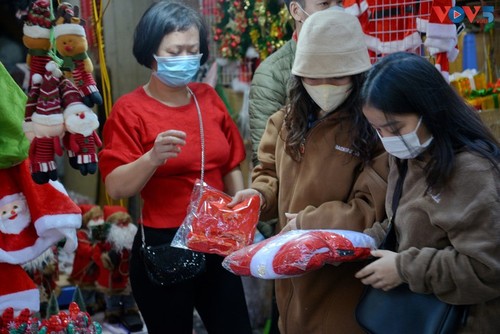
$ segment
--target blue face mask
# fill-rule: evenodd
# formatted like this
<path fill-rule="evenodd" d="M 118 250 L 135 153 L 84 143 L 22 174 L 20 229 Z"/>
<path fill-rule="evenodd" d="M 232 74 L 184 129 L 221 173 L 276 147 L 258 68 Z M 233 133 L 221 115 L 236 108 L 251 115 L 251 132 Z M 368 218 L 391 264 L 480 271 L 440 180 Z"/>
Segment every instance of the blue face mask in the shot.
<path fill-rule="evenodd" d="M 159 80 L 165 84 L 172 87 L 179 87 L 187 85 L 196 75 L 200 67 L 200 62 L 202 55 L 201 53 L 196 55 L 165 57 L 161 57 L 154 55 L 154 57 L 157 62 L 157 70 L 155 73 Z"/>

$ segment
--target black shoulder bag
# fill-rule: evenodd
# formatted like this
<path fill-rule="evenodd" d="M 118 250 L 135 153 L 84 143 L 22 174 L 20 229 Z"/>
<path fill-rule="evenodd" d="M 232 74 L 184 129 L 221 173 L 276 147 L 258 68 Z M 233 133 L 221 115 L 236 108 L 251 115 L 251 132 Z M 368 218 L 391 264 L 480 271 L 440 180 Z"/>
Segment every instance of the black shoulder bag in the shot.
<path fill-rule="evenodd" d="M 407 284 L 402 284 L 397 287 L 388 291 L 366 286 L 356 309 L 356 318 L 361 327 L 368 333 L 377 334 L 456 334 L 460 327 L 465 325 L 468 306 L 448 304 L 440 300 L 433 294 L 424 294 L 412 292 Z M 407 169 L 407 161 L 403 160 L 401 165 L 399 178 L 395 187 L 392 204 L 392 210 L 393 214 L 389 221 L 388 232 L 386 237 L 379 249 L 396 250 L 396 235 L 394 229 L 394 222 L 396 210 L 402 193 L 403 184 Z"/>
<path fill-rule="evenodd" d="M 142 243 L 141 250 L 142 257 L 148 277 L 152 283 L 161 286 L 168 286 L 192 279 L 206 271 L 206 258 L 204 253 L 197 252 L 187 249 L 172 247 L 171 242 L 175 234 L 172 234 L 168 242 L 157 246 L 146 245 L 145 238 L 144 228 L 141 222 Z M 201 184 L 203 184 L 204 176 L 205 152 L 204 130 L 203 125 L 201 111 L 196 97 L 192 91 L 187 87 L 194 100 L 197 110 L 200 125 L 201 155 Z"/>

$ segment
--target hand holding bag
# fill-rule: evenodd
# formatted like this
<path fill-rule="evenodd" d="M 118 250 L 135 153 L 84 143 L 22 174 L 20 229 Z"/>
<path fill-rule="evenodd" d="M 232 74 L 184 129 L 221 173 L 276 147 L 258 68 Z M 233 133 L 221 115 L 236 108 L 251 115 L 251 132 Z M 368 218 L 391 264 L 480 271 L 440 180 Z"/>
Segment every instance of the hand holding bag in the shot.
<path fill-rule="evenodd" d="M 465 325 L 467 314 L 467 306 L 448 304 L 440 300 L 433 294 L 424 294 L 412 292 L 407 284 L 402 284 L 388 291 L 366 286 L 356 309 L 356 318 L 361 327 L 368 333 L 379 334 L 452 334 L 457 332 L 461 326 Z M 403 160 L 398 181 L 395 188 L 392 206 L 393 215 L 390 219 L 388 234 L 379 249 L 396 250 L 396 237 L 393 225 L 396 211 L 402 191 L 403 183 L 407 169 L 407 160 Z"/>

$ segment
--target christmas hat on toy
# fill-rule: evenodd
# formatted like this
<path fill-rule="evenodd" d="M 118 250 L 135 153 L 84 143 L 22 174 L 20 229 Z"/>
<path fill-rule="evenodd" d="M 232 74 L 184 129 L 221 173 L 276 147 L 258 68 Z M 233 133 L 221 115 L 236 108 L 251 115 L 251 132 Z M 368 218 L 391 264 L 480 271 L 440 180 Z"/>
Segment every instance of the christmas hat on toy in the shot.
<path fill-rule="evenodd" d="M 79 133 L 88 136 L 99 127 L 99 123 L 97 115 L 93 111 L 93 110 L 83 103 L 83 99 L 77 87 L 70 80 L 66 79 L 61 83 L 61 91 L 62 105 L 64 109 L 63 114 L 67 131 L 73 133 Z M 70 117 L 75 115 L 79 117 L 76 119 Z"/>
<path fill-rule="evenodd" d="M 57 64 L 53 61 L 49 61 L 45 67 L 46 68 L 46 72 L 43 77 L 40 87 L 35 111 L 32 116 L 32 121 L 36 123 L 47 125 L 54 125 L 63 124 L 64 121 L 62 111 L 59 87 L 62 73 Z"/>
<path fill-rule="evenodd" d="M 80 209 L 67 194 L 61 183 L 54 181 L 40 185 L 32 181 L 28 158 L 16 166 L 0 170 L 0 200 L 3 205 L 0 210 L 8 213 L 0 218 L 0 262 L 15 264 L 25 263 L 36 258 L 53 245 L 65 238 L 65 243 L 64 247 L 66 251 L 73 252 L 77 247 L 76 229 L 80 227 L 82 218 Z M 6 220 L 10 223 L 6 226 L 2 220 Z M 14 206 L 18 207 L 13 210 Z"/>
<path fill-rule="evenodd" d="M 119 212 L 128 214 L 128 210 L 124 207 L 120 205 L 106 205 L 103 207 L 104 215 L 104 220 L 107 221 L 115 214 Z"/>
<path fill-rule="evenodd" d="M 24 110 L 27 97 L 8 72 L 0 61 L 0 153 L 0 168 L 7 168 L 17 164 L 26 159 L 28 155 L 29 143 L 23 131 L 22 127 L 24 116 Z"/>
<path fill-rule="evenodd" d="M 39 291 L 37 287 L 28 275 L 20 265 L 14 265 L 6 263 L 0 263 L 0 271 L 3 275 L 0 275 L 0 314 L 4 312 L 7 308 L 12 308 L 15 314 L 26 308 L 33 312 L 38 312 L 40 304 Z"/>
<path fill-rule="evenodd" d="M 31 5 L 25 20 L 23 27 L 23 34 L 29 37 L 34 38 L 42 38 L 46 39 L 50 38 L 50 34 L 51 28 L 53 24 L 50 18 L 51 14 L 50 8 L 50 4 L 48 0 L 37 0 Z"/>

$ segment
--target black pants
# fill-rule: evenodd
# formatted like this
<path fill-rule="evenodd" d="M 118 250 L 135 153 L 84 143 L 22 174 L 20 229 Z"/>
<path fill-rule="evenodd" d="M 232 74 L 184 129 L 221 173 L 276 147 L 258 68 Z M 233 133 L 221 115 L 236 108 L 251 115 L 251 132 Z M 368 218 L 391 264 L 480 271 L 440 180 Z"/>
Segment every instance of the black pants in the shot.
<path fill-rule="evenodd" d="M 250 322 L 241 279 L 223 268 L 221 264 L 223 257 L 212 254 L 207 254 L 207 270 L 197 278 L 167 287 L 161 287 L 154 284 L 147 277 L 140 253 L 141 241 L 141 233 L 140 228 L 134 240 L 131 259 L 130 277 L 133 294 L 146 324 L 149 334 L 192 334 L 193 322 L 193 310 L 196 308 L 208 332 L 216 334 L 241 334 L 252 333 Z M 146 244 L 151 245 L 157 245 L 172 239 L 172 235 L 177 230 L 171 229 L 153 229 L 145 227 Z"/>

